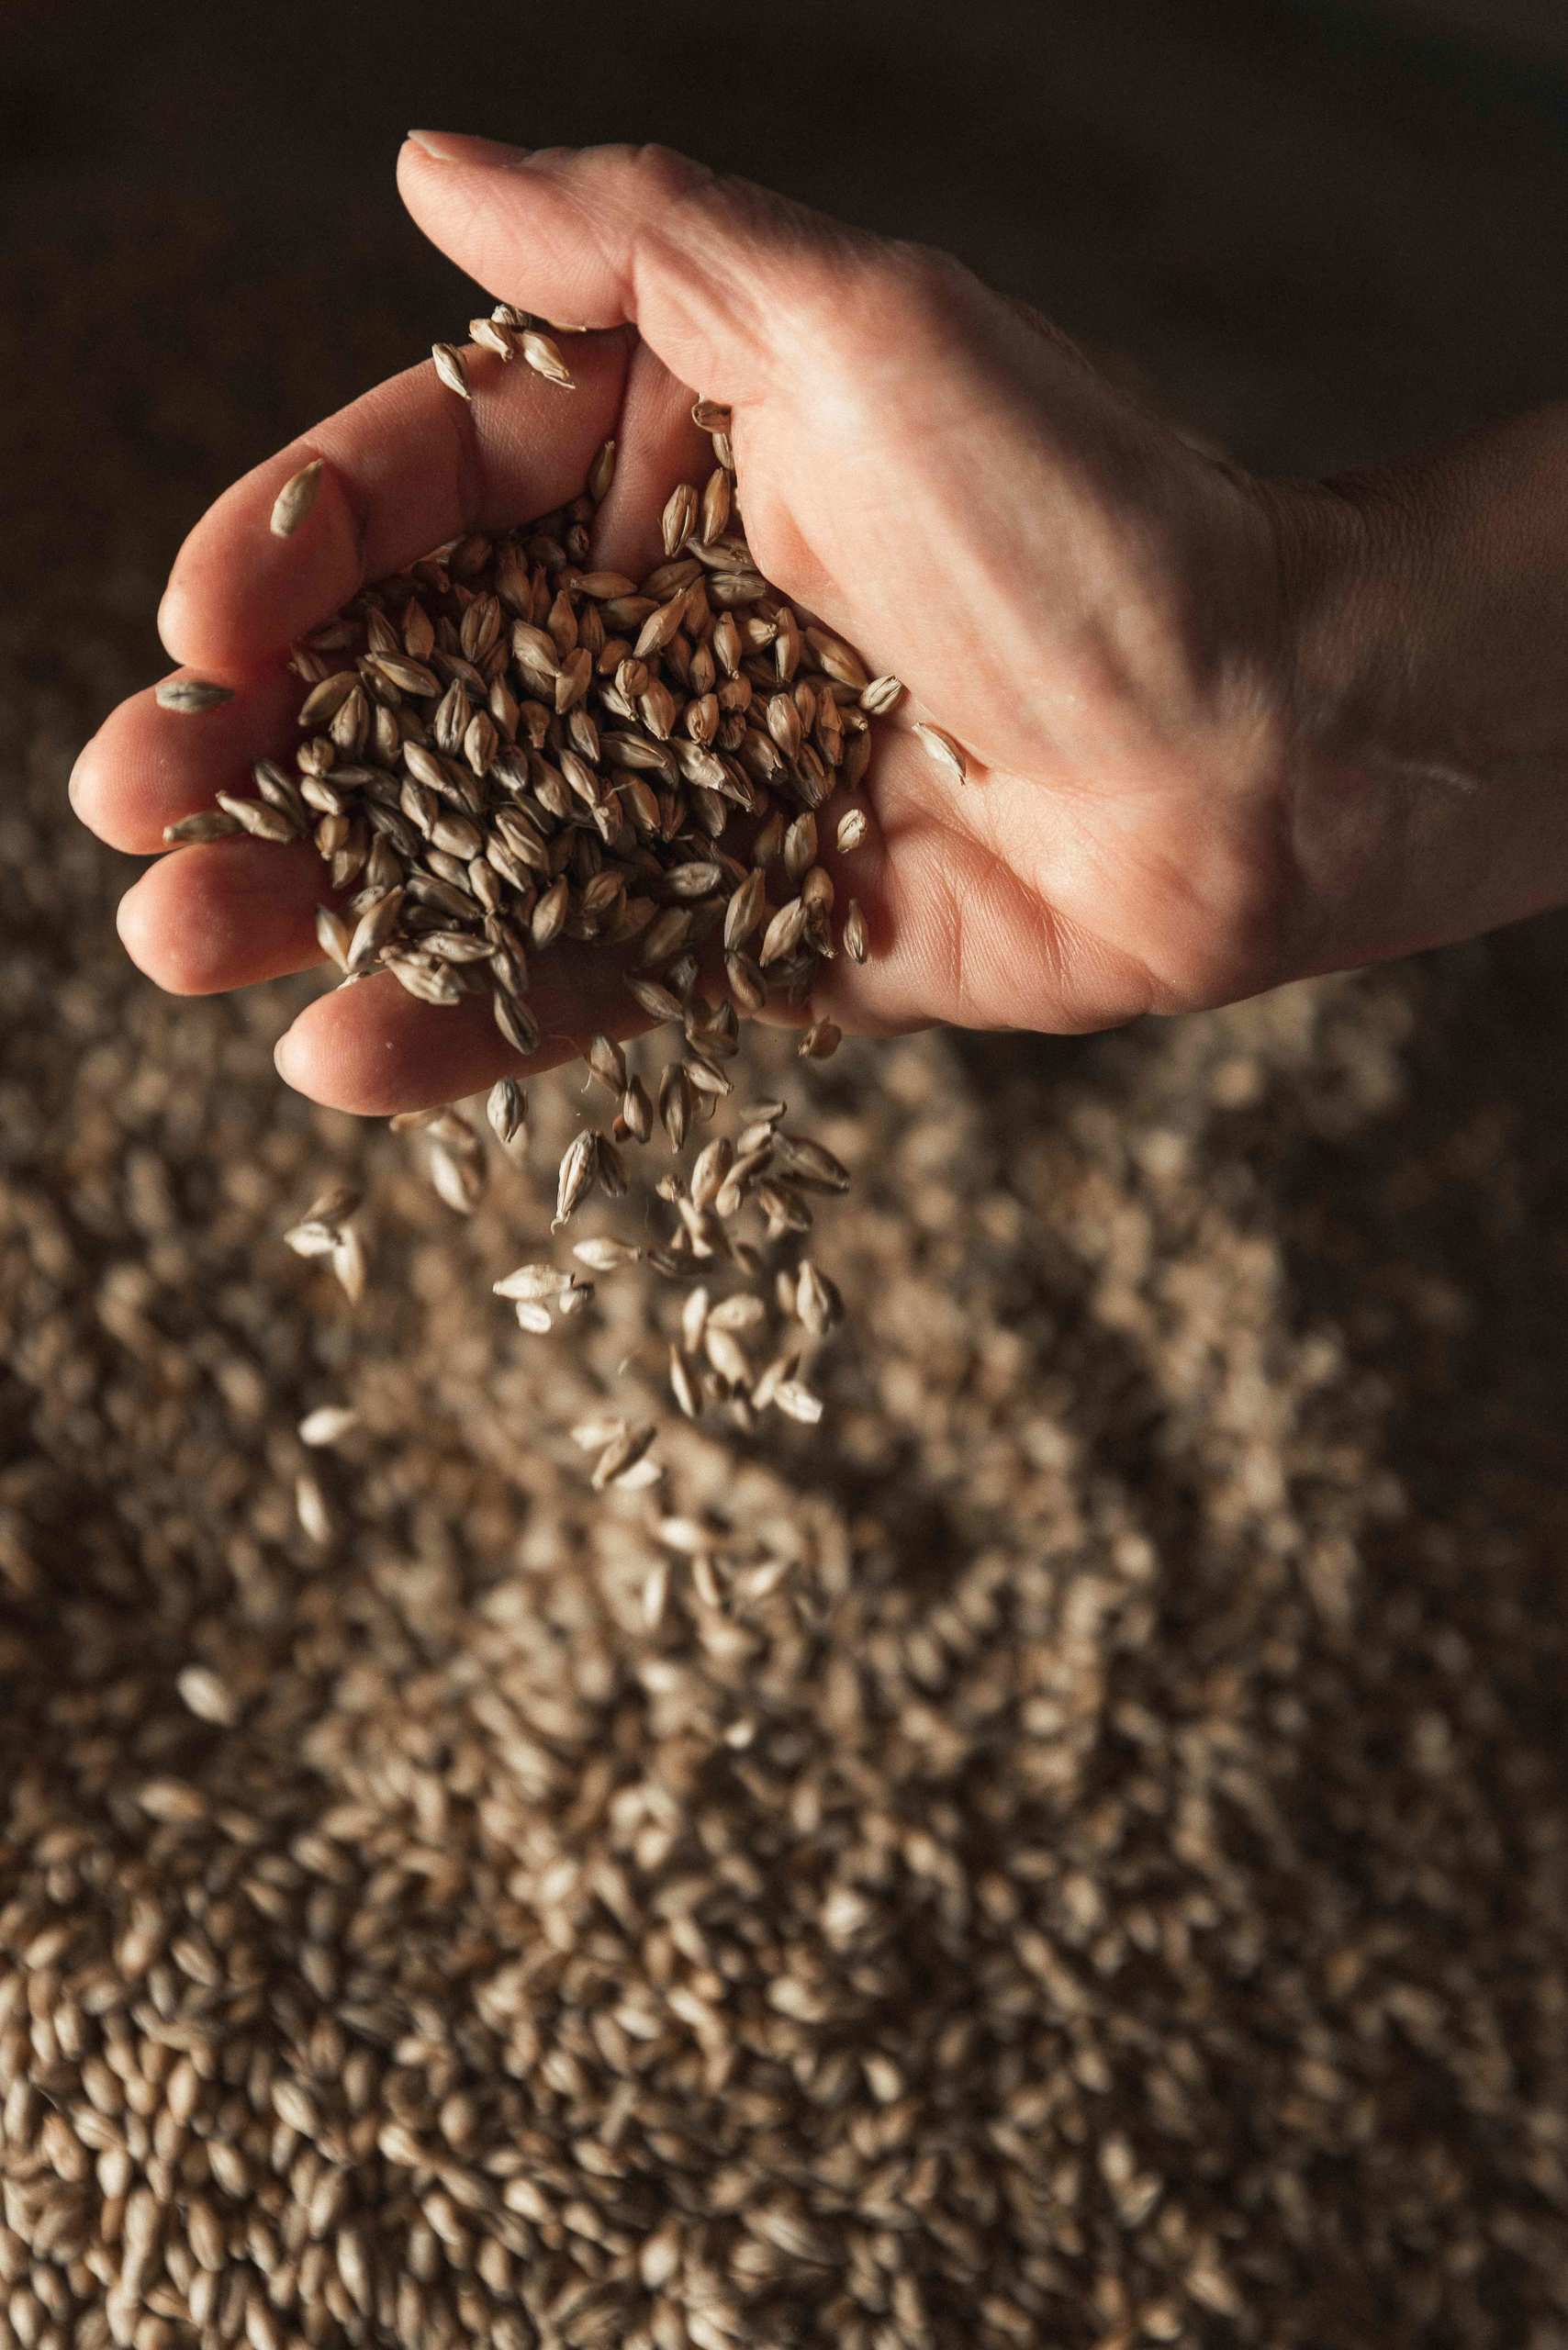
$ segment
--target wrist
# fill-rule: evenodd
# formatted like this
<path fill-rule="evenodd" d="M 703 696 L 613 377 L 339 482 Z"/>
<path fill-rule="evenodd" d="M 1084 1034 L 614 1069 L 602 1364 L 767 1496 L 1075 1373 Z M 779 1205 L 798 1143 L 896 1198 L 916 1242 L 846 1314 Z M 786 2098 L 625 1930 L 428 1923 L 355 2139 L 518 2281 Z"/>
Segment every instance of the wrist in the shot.
<path fill-rule="evenodd" d="M 1291 882 L 1287 961 L 1296 975 L 1357 965 L 1462 938 L 1568 900 L 1568 406 L 1483 432 L 1408 466 L 1319 485 L 1269 485 L 1261 494 L 1272 528 L 1279 593 L 1276 656 Z"/>

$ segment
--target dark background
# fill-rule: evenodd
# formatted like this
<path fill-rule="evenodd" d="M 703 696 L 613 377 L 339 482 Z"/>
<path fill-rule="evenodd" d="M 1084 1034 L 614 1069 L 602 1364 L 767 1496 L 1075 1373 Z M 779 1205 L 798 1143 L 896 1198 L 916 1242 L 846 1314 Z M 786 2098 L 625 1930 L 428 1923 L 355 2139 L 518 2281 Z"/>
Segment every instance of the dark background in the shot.
<path fill-rule="evenodd" d="M 1557 9 L 1451 0 L 977 0 L 951 12 L 881 0 L 799 0 L 786 10 L 691 5 L 464 6 L 59 8 L 23 0 L 9 8 L 0 144 L 10 238 L 51 267 L 91 272 L 100 367 L 127 331 L 161 334 L 189 363 L 230 350 L 229 314 L 260 283 L 328 275 L 337 286 L 342 331 L 323 334 L 313 361 L 322 405 L 353 391 L 368 357 L 390 366 L 417 354 L 452 303 L 452 276 L 396 215 L 390 164 L 409 122 L 468 128 L 535 144 L 655 137 L 873 226 L 944 243 L 1081 334 L 1142 363 L 1176 404 L 1260 464 L 1314 469 L 1379 453 L 1559 390 L 1568 303 L 1562 256 L 1568 119 L 1568 32 Z M 95 267 L 105 240 L 144 238 L 152 221 L 185 230 L 196 251 L 106 283 Z M 278 433 L 309 420 L 304 408 L 277 414 Z"/>

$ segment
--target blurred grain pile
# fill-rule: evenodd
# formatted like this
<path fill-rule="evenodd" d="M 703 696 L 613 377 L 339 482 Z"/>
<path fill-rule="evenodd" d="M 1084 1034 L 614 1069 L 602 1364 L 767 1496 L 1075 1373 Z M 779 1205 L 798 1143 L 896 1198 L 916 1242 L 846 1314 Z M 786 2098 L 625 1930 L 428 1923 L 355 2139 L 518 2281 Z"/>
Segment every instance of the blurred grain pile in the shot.
<path fill-rule="evenodd" d="M 283 998 L 172 1005 L 119 961 L 107 912 L 123 875 L 67 821 L 63 778 L 84 732 L 147 670 L 148 540 L 168 530 L 150 437 L 242 453 L 266 400 L 313 413 L 311 345 L 339 330 L 336 288 L 301 291 L 293 358 L 275 352 L 275 286 L 227 305 L 222 384 L 128 344 L 96 427 L 100 536 L 18 526 L 5 626 L 0 1024 L 0 2338 L 30 2350 L 202 2344 L 790 2345 L 1476 2344 L 1552 2350 L 1568 2339 L 1568 1778 L 1563 1750 L 1565 979 L 1561 923 L 1454 957 L 1090 1046 L 917 1040 L 791 1076 L 816 1131 L 858 1171 L 823 1245 L 869 1346 L 842 1348 L 822 1428 L 778 1431 L 766 1454 L 683 1437 L 683 1490 L 798 1570 L 715 1606 L 678 1575 L 650 1632 L 644 1502 L 590 1496 L 566 1435 L 615 1355 L 612 1326 L 577 1353 L 522 1337 L 485 1293 L 538 1204 L 501 1184 L 468 1223 L 442 1209 L 397 1142 L 284 1096 L 269 1060 Z M 357 1313 L 277 1233 L 334 1174 L 372 1192 L 373 1284 Z M 87 383 L 110 258 L 21 288 L 36 345 Z M 322 1472 L 334 1531 L 322 1549 L 294 1522 L 300 1414 L 352 1395 L 364 1422 Z M 204 227 L 159 222 L 167 318 L 199 315 Z M 69 426 L 36 375 L 25 416 L 42 449 Z"/>

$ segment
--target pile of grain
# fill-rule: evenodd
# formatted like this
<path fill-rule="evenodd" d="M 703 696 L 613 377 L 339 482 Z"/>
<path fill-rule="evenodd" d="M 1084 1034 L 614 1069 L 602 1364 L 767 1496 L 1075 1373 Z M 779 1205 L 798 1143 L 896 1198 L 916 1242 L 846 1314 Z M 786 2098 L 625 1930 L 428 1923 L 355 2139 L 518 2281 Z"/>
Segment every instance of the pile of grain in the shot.
<path fill-rule="evenodd" d="M 1082 1047 L 924 1038 L 801 1065 L 786 1039 L 747 1039 L 745 1091 L 799 1088 L 811 1130 L 860 1175 L 821 1236 L 848 1313 L 816 1429 L 781 1424 L 764 1459 L 722 1425 L 671 1428 L 668 1475 L 745 1544 L 710 1589 L 676 1565 L 651 1629 L 646 1496 L 593 1495 L 570 1437 L 618 1375 L 617 1285 L 558 1348 L 498 1315 L 488 1282 L 548 1217 L 574 1104 L 544 1090 L 529 1168 L 457 1217 L 387 1137 L 280 1095 L 270 1060 L 279 990 L 201 1006 L 163 1002 L 119 960 L 107 914 L 123 872 L 69 822 L 62 786 L 86 724 L 145 676 L 146 561 L 64 553 L 51 523 L 5 649 L 0 1145 L 0 2333 L 28 2350 L 201 2344 L 1021 2344 L 1554 2345 L 1568 2333 L 1565 1653 L 1560 1202 L 1568 1181 L 1562 930 Z M 328 1177 L 363 1191 L 370 1281 L 359 1308 L 276 1236 Z M 322 1460 L 294 1432 L 306 1413 L 353 1395 L 361 1421 Z M 110 436 L 125 515 L 151 495 L 139 451 Z M 293 1480 L 313 1473 L 330 1517 L 324 1546 L 295 1522 Z"/>

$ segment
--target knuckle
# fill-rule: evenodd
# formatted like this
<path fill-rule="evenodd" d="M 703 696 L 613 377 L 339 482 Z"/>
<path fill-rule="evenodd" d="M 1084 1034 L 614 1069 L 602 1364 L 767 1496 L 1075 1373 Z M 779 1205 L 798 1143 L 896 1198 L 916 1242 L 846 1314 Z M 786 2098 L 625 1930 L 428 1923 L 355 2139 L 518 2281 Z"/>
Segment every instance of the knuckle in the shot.
<path fill-rule="evenodd" d="M 842 252 L 834 276 L 834 314 L 859 355 L 872 349 L 898 354 L 901 364 L 935 365 L 964 347 L 963 321 L 971 310 L 979 284 L 958 259 L 931 248 L 907 242 L 868 240 Z"/>
<path fill-rule="evenodd" d="M 941 327 L 971 305 L 979 281 L 957 257 L 939 249 L 901 240 L 885 248 L 884 277 L 890 299 L 896 299 L 907 315 Z"/>
<path fill-rule="evenodd" d="M 640 203 L 661 210 L 678 207 L 695 194 L 714 185 L 716 175 L 709 167 L 659 142 L 646 141 L 628 144 L 615 151 L 628 184 L 627 192 Z"/>
<path fill-rule="evenodd" d="M 913 240 L 890 240 L 884 250 L 890 261 L 913 294 L 935 301 L 949 296 L 958 286 L 970 283 L 970 273 L 957 256 L 941 248 Z"/>

